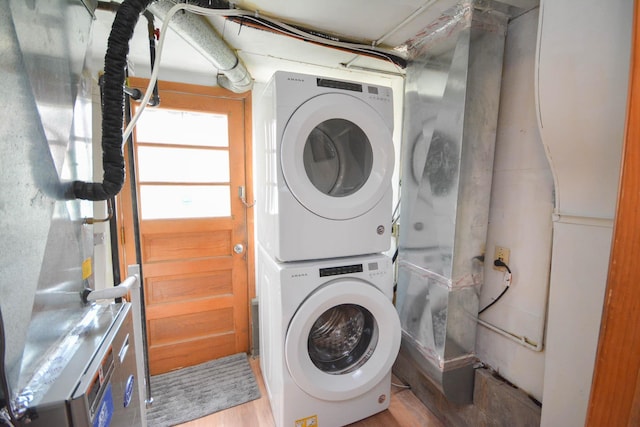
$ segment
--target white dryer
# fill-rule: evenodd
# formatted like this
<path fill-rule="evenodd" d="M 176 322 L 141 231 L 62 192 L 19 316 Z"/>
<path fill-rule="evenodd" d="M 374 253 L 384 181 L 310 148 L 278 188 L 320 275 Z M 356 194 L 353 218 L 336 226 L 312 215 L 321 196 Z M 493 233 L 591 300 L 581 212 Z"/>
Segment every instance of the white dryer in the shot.
<path fill-rule="evenodd" d="M 401 338 L 401 326 L 396 310 L 392 303 L 393 284 L 391 260 L 382 254 L 311 262 L 276 263 L 261 248 L 258 260 L 260 331 L 260 364 L 276 427 L 342 426 L 370 416 L 389 407 L 390 399 L 391 368 L 397 356 Z"/>
<path fill-rule="evenodd" d="M 258 184 L 258 240 L 279 261 L 320 259 L 382 252 L 389 249 L 392 208 L 392 190 L 391 181 L 394 165 L 392 88 L 277 71 L 263 93 L 256 117 L 256 168 Z"/>

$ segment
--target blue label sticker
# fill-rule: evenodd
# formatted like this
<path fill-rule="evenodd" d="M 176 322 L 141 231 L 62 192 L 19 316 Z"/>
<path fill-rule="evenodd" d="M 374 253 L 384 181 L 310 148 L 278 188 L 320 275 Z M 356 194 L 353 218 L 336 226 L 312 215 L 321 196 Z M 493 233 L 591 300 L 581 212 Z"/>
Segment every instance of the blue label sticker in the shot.
<path fill-rule="evenodd" d="M 124 394 L 124 398 L 123 405 L 125 408 L 128 407 L 131 401 L 133 395 L 135 380 L 134 375 L 130 375 L 127 381 Z"/>
<path fill-rule="evenodd" d="M 112 387 L 110 383 L 109 383 L 99 406 L 94 416 L 93 427 L 107 427 L 110 425 L 111 421 L 114 411 L 114 404 L 113 400 Z"/>

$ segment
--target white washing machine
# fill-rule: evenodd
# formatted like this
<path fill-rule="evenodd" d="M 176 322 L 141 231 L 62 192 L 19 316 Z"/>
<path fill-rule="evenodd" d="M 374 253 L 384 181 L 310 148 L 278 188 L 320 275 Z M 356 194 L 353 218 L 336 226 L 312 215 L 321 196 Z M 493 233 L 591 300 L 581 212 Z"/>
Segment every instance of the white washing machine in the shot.
<path fill-rule="evenodd" d="M 394 165 L 392 88 L 277 71 L 265 89 L 257 109 L 256 126 L 256 150 L 258 238 L 263 247 L 280 261 L 320 259 L 382 252 L 389 249 L 392 208 L 392 191 L 391 181 Z"/>
<path fill-rule="evenodd" d="M 389 257 L 380 254 L 320 261 L 278 263 L 268 256 L 261 247 L 258 263 L 260 328 L 260 363 L 276 427 L 333 427 L 345 425 L 367 417 L 388 408 L 390 401 L 391 369 L 398 353 L 401 337 L 401 326 L 396 310 L 392 303 L 393 283 L 392 265 Z"/>

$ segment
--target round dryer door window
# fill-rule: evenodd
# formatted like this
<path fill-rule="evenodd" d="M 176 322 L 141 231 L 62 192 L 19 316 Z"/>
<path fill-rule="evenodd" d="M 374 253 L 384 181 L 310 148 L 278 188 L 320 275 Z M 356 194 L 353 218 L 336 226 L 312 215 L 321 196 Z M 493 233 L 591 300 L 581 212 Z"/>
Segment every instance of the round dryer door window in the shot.
<path fill-rule="evenodd" d="M 390 370 L 399 350 L 401 335 L 400 322 L 395 308 L 387 297 L 370 283 L 353 280 L 337 280 L 322 287 L 308 297 L 298 309 L 290 323 L 286 334 L 285 349 L 286 364 L 291 376 L 298 386 L 314 397 L 332 401 L 354 398 L 366 392 L 379 383 Z"/>
<path fill-rule="evenodd" d="M 285 127 L 280 148 L 280 155 L 283 174 L 288 187 L 299 202 L 313 213 L 329 219 L 350 219 L 361 215 L 373 208 L 381 199 L 390 184 L 393 171 L 394 153 L 391 132 L 378 112 L 362 100 L 345 94 L 324 94 L 310 99 L 296 110 Z"/>

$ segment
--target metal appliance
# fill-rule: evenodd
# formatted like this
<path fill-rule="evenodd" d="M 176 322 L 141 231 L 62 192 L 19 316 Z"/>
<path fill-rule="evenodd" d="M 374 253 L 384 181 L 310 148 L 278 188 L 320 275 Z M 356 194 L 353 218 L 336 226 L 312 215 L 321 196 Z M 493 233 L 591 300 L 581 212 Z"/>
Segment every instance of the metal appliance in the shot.
<path fill-rule="evenodd" d="M 83 319 L 64 339 L 63 344 L 36 373 L 34 387 L 39 388 L 33 391 L 39 394 L 38 401 L 31 402 L 27 411 L 31 426 L 81 427 L 90 426 L 133 427 L 143 425 L 138 385 L 139 378 L 136 371 L 135 343 L 131 303 L 120 304 L 92 305 L 85 314 Z"/>
<path fill-rule="evenodd" d="M 134 355 L 141 346 L 134 344 L 129 304 L 105 305 L 88 304 L 82 297 L 82 291 L 95 288 L 94 265 L 94 247 L 104 240 L 92 225 L 103 216 L 99 205 L 94 216 L 94 202 L 73 199 L 69 184 L 76 180 L 89 180 L 93 177 L 92 94 L 94 83 L 86 59 L 97 0 L 32 2 L 0 0 L 0 38 L 3 42 L 0 66 L 4 72 L 0 85 L 0 94 L 5 101 L 0 108 L 4 120 L 0 126 L 1 143 L 0 198 L 4 213 L 0 222 L 0 257 L 3 273 L 0 279 L 1 349 L 0 371 L 2 383 L 0 417 L 13 423 L 48 426 L 99 425 L 100 414 L 111 415 L 110 425 L 144 425 L 140 387 L 144 382 Z M 113 412 L 106 403 L 113 401 Z"/>
<path fill-rule="evenodd" d="M 393 287 L 393 271 L 390 258 L 381 254 L 327 260 L 280 263 L 272 260 L 261 247 L 258 263 L 260 309 L 260 363 L 276 426 L 336 426 L 348 424 L 380 412 L 389 407 L 391 369 L 397 355 L 401 338 L 399 317 L 392 303 Z"/>
<path fill-rule="evenodd" d="M 257 214 L 259 243 L 279 261 L 321 259 L 381 252 L 389 249 L 392 205 L 391 178 L 394 166 L 392 93 L 391 88 L 287 72 L 276 72 L 263 93 L 255 133 L 259 148 L 256 175 L 259 184 Z"/>

